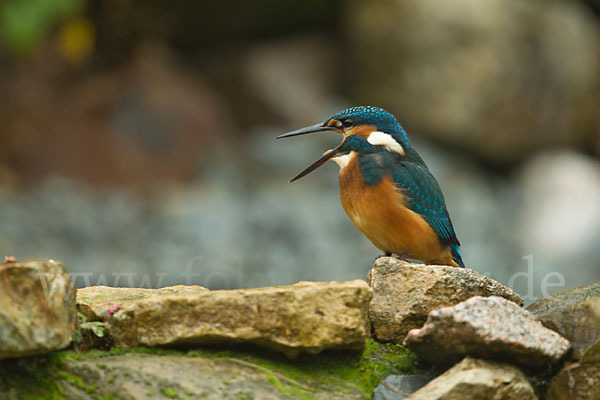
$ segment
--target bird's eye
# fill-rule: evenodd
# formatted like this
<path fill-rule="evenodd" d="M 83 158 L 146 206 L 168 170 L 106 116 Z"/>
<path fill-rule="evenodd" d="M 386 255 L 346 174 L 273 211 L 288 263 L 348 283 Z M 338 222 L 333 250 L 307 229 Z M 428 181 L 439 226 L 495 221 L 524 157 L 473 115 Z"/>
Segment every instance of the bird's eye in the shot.
<path fill-rule="evenodd" d="M 354 122 L 352 119 L 348 118 L 343 121 L 343 126 L 346 128 L 353 126 Z"/>
<path fill-rule="evenodd" d="M 338 120 L 338 121 L 335 122 L 335 127 L 341 129 L 343 127 L 343 123 L 342 122 Z"/>

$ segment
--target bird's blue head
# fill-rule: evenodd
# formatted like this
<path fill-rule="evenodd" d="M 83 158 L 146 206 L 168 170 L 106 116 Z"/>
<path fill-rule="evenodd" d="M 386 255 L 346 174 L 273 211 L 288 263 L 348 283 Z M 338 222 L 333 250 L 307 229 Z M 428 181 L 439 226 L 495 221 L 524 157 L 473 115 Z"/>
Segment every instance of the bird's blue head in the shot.
<path fill-rule="evenodd" d="M 370 106 L 358 106 L 356 107 L 348 108 L 337 113 L 327 120 L 326 125 L 333 121 L 341 121 L 345 126 L 347 125 L 364 132 L 366 127 L 373 127 L 375 131 L 385 133 L 389 135 L 402 146 L 406 148 L 411 146 L 405 131 L 397 120 L 394 115 L 382 108 Z M 352 132 L 347 133 L 352 134 Z"/>
<path fill-rule="evenodd" d="M 394 116 L 384 109 L 370 106 L 359 106 L 343 110 L 335 114 L 323 122 L 303 128 L 276 137 L 282 138 L 318 132 L 333 131 L 343 135 L 342 142 L 335 148 L 324 153 L 322 157 L 298 175 L 292 181 L 297 180 L 316 169 L 330 159 L 336 159 L 351 152 L 362 153 L 377 151 L 383 149 L 397 154 L 404 155 L 406 149 L 410 148 L 410 143 L 405 131 Z"/>

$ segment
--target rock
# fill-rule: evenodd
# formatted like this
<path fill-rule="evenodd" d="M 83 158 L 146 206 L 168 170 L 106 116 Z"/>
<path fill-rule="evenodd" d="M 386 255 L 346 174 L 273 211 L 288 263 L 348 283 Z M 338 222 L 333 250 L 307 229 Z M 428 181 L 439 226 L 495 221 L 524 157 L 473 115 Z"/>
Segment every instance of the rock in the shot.
<path fill-rule="evenodd" d="M 434 376 L 430 374 L 426 373 L 425 374 L 413 375 L 390 375 L 378 385 L 373 394 L 373 400 L 401 400 L 406 398 L 432 380 Z"/>
<path fill-rule="evenodd" d="M 96 361 L 71 362 L 66 365 L 66 371 L 86 378 L 84 382 L 87 387 L 97 387 L 96 392 L 100 397 L 117 395 L 121 398 L 132 399 L 156 397 L 165 399 L 182 397 L 202 399 L 281 399 L 283 394 L 273 381 L 273 376 L 280 385 L 292 393 L 296 391 L 304 394 L 311 393 L 313 389 L 303 384 L 299 387 L 284 380 L 277 374 L 267 374 L 257 365 L 231 358 L 212 359 L 201 357 L 161 356 L 149 356 L 130 354 L 103 359 L 101 369 Z M 315 396 L 318 399 L 362 399 L 360 392 L 356 389 L 347 394 L 328 391 Z M 61 383 L 73 399 L 91 399 L 96 398 L 86 394 L 86 390 L 66 382 Z M 112 376 L 114 381 L 106 387 L 102 387 L 102 383 L 108 381 Z"/>
<path fill-rule="evenodd" d="M 581 3 L 564 1 L 542 2 L 461 0 L 456 2 L 425 1 L 414 2 L 388 1 L 353 3 L 345 22 L 347 41 L 353 45 L 347 64 L 357 79 L 353 96 L 362 102 L 382 105 L 394 112 L 407 127 L 429 137 L 472 152 L 492 163 L 510 168 L 515 162 L 529 157 L 537 149 L 561 145 L 573 145 L 584 149 L 595 134 L 600 96 L 599 85 L 600 45 L 596 21 Z"/>
<path fill-rule="evenodd" d="M 161 296 L 166 299 L 168 295 L 203 293 L 208 292 L 208 289 L 201 286 L 194 285 L 190 286 L 181 285 L 157 289 L 97 286 L 84 288 L 77 291 L 77 305 L 81 313 L 90 320 L 104 320 L 112 316 L 116 311 L 121 309 L 126 305 L 135 304 L 144 299 L 157 298 Z"/>
<path fill-rule="evenodd" d="M 570 341 L 573 348 L 572 356 L 577 360 L 581 359 L 591 346 L 595 344 L 600 338 L 600 298 L 592 298 L 583 302 L 567 308 L 561 307 L 554 310 L 538 318 L 546 327 L 555 331 Z M 542 307 L 537 306 L 533 308 L 538 309 Z"/>
<path fill-rule="evenodd" d="M 600 281 L 592 284 L 562 291 L 556 292 L 552 296 L 546 297 L 535 302 L 525 308 L 546 326 L 550 328 L 553 317 L 557 312 L 561 312 L 568 309 L 577 304 L 581 303 L 590 298 L 600 298 Z"/>
<path fill-rule="evenodd" d="M 289 286 L 252 289 L 208 291 L 202 288 L 181 286 L 156 290 L 125 289 L 102 287 L 89 287 L 78 291 L 78 302 L 82 312 L 96 320 L 106 320 L 106 331 L 117 347 L 217 343 L 234 343 L 247 342 L 280 351 L 289 356 L 295 356 L 301 352 L 316 354 L 327 348 L 362 349 L 369 332 L 367 311 L 372 292 L 364 281 L 357 280 L 346 282 L 302 282 Z"/>
<path fill-rule="evenodd" d="M 285 398 L 297 398 L 302 395 L 316 399 L 365 399 L 364 395 L 359 388 L 349 385 L 330 387 L 318 387 L 318 379 L 307 382 L 289 378 L 273 370 L 273 366 L 266 368 L 250 361 L 229 357 L 211 357 L 168 354 L 162 355 L 129 353 L 95 359 L 69 360 L 60 366 L 58 385 L 61 399 L 78 400 L 109 399 L 114 398 L 132 400 L 143 399 L 222 399 L 241 400 L 256 399 L 275 400 Z M 20 399 L 22 389 L 13 388 L 12 398 L 10 390 L 7 397 L 0 393 L 0 399 Z"/>
<path fill-rule="evenodd" d="M 137 347 L 128 349 L 97 350 L 86 353 L 60 351 L 45 357 L 36 357 L 13 360 L 0 360 L 0 400 L 37 399 L 129 399 L 168 398 L 191 399 L 229 399 L 234 400 L 265 399 L 368 399 L 380 380 L 391 374 L 406 374 L 414 371 L 413 356 L 406 348 L 369 340 L 362 354 L 344 351 L 330 352 L 298 358 L 293 360 L 276 353 L 243 346 L 232 348 L 206 348 L 187 351 L 170 349 Z M 393 357 L 387 350 L 394 346 L 399 348 Z M 386 360 L 372 360 L 380 351 Z"/>
<path fill-rule="evenodd" d="M 600 362 L 599 344 L 600 336 L 600 281 L 589 285 L 558 292 L 551 296 L 542 299 L 528 306 L 527 309 L 548 328 L 557 332 L 569 340 L 573 348 L 572 359 L 588 362 Z"/>
<path fill-rule="evenodd" d="M 404 344 L 429 363 L 445 365 L 455 362 L 467 355 L 488 359 L 506 360 L 523 366 L 540 367 L 556 364 L 567 352 L 570 348 L 569 342 L 553 331 L 546 328 L 531 314 L 514 303 L 499 297 L 481 297 L 477 296 L 452 307 L 443 308 L 431 312 L 423 328 L 410 330 Z"/>
<path fill-rule="evenodd" d="M 519 295 L 505 286 L 470 269 L 413 264 L 390 257 L 380 257 L 374 263 L 373 269 L 369 271 L 367 280 L 373 291 L 373 299 L 369 306 L 369 317 L 375 337 L 380 341 L 402 343 L 410 329 L 420 328 L 427 319 L 428 314 L 436 309 L 457 304 L 474 296 L 500 296 L 522 305 L 523 301 Z"/>
<path fill-rule="evenodd" d="M 510 365 L 467 357 L 458 364 L 410 396 L 406 400 L 453 400 L 457 399 L 468 400 L 537 400 L 534 390 L 527 380 L 524 374 L 517 368 Z"/>
<path fill-rule="evenodd" d="M 575 400 L 600 399 L 600 363 L 575 363 L 567 366 L 558 373 L 549 384 L 546 396 L 547 400 Z"/>
<path fill-rule="evenodd" d="M 596 341 L 587 347 L 581 356 L 580 361 L 584 363 L 600 363 L 600 340 L 596 340 Z"/>
<path fill-rule="evenodd" d="M 77 315 L 75 300 L 75 289 L 67 272 L 62 263 L 50 260 L 45 262 L 13 262 L 0 265 L 0 359 L 11 357 L 20 357 L 46 353 L 67 347 L 72 341 Z"/>

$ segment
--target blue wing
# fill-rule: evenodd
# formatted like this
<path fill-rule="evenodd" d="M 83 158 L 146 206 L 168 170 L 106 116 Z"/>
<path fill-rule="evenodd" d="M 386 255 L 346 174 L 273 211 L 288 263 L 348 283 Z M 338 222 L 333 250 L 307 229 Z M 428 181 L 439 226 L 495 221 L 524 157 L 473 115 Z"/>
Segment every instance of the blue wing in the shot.
<path fill-rule="evenodd" d="M 409 209 L 421 215 L 432 228 L 439 238 L 443 245 L 450 247 L 454 261 L 464 268 L 464 264 L 459 248 L 460 244 L 455 232 L 446 207 L 444 198 L 438 183 L 416 151 L 408 147 L 405 155 L 401 156 L 382 150 L 370 155 L 365 155 L 359 158 L 359 165 L 364 178 L 367 185 L 375 184 L 381 180 L 384 175 L 392 174 L 394 183 L 398 189 L 407 197 Z"/>
<path fill-rule="evenodd" d="M 457 248 L 460 244 L 455 232 L 446 207 L 444 198 L 438 183 L 424 164 L 407 161 L 403 161 L 395 164 L 393 178 L 396 185 L 400 188 L 408 199 L 408 207 L 413 211 L 423 216 L 438 236 L 442 243 L 451 247 L 453 254 L 457 252 L 460 259 L 460 253 Z"/>

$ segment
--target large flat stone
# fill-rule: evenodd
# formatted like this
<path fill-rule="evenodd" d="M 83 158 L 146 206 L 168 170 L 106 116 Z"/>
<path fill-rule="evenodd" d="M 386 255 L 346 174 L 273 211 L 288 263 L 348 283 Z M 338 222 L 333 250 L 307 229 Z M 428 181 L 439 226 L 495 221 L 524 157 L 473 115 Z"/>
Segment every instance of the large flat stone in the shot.
<path fill-rule="evenodd" d="M 253 363 L 230 358 L 189 357 L 167 355 L 163 356 L 131 354 L 126 354 L 97 360 L 72 361 L 67 363 L 63 368 L 82 379 L 88 387 L 95 387 L 94 396 L 67 381 L 60 382 L 69 399 L 121 398 L 128 399 L 167 399 L 171 398 L 184 399 L 211 399 L 215 400 L 230 399 L 253 399 L 276 400 L 284 398 L 296 398 L 297 394 L 317 399 L 365 399 L 359 389 L 349 386 L 343 387 L 348 393 L 338 392 L 334 389 L 318 392 L 312 385 L 284 379 L 281 375 Z"/>
<path fill-rule="evenodd" d="M 207 347 L 189 350 L 139 347 L 88 352 L 61 351 L 47 357 L 0 360 L 0 400 L 46 399 L 79 400 L 118 399 L 122 400 L 215 399 L 221 400 L 304 399 L 370 399 L 373 391 L 380 380 L 391 374 L 404 374 L 414 372 L 413 357 L 406 349 L 393 345 L 382 345 L 369 339 L 362 354 L 345 351 L 332 352 L 291 359 L 276 353 L 249 346 L 239 346 L 235 348 Z"/>
<path fill-rule="evenodd" d="M 414 264 L 389 257 L 380 257 L 374 263 L 373 269 L 369 271 L 367 280 L 373 291 L 373 298 L 369 307 L 369 318 L 372 325 L 374 334 L 377 340 L 401 344 L 410 330 L 421 327 L 425 322 L 430 312 L 443 307 L 454 305 L 475 296 L 498 296 L 503 297 L 520 305 L 524 303 L 522 298 L 511 289 L 494 280 L 479 274 L 471 269 Z"/>
<path fill-rule="evenodd" d="M 78 291 L 78 304 L 83 313 L 93 320 L 105 320 L 107 333 L 117 347 L 127 347 L 139 345 L 154 346 L 189 344 L 232 343 L 248 342 L 283 352 L 290 357 L 302 352 L 315 353 L 331 348 L 362 349 L 369 332 L 367 314 L 368 304 L 371 298 L 371 290 L 363 280 L 347 282 L 302 282 L 289 286 L 252 289 L 210 291 L 200 287 L 190 287 L 180 286 L 155 290 L 99 287 L 89 287 Z"/>
<path fill-rule="evenodd" d="M 514 366 L 501 363 L 481 360 L 467 357 L 461 362 L 408 397 L 407 400 L 454 400 L 458 399 L 465 400 L 536 400 L 537 396 L 523 373 Z"/>
<path fill-rule="evenodd" d="M 569 341 L 553 331 L 544 327 L 534 316 L 514 303 L 501 297 L 474 297 L 453 307 L 447 307 L 431 312 L 425 325 L 420 329 L 411 330 L 404 343 L 423 359 L 433 364 L 447 365 L 457 361 L 467 355 L 488 359 L 506 360 L 521 365 L 533 367 L 542 367 L 556 364 L 570 349 Z"/>
<path fill-rule="evenodd" d="M 0 265 L 0 358 L 19 357 L 41 354 L 67 347 L 72 340 L 76 321 L 75 288 L 67 271 L 60 262 L 52 261 L 44 262 L 13 262 Z"/>

